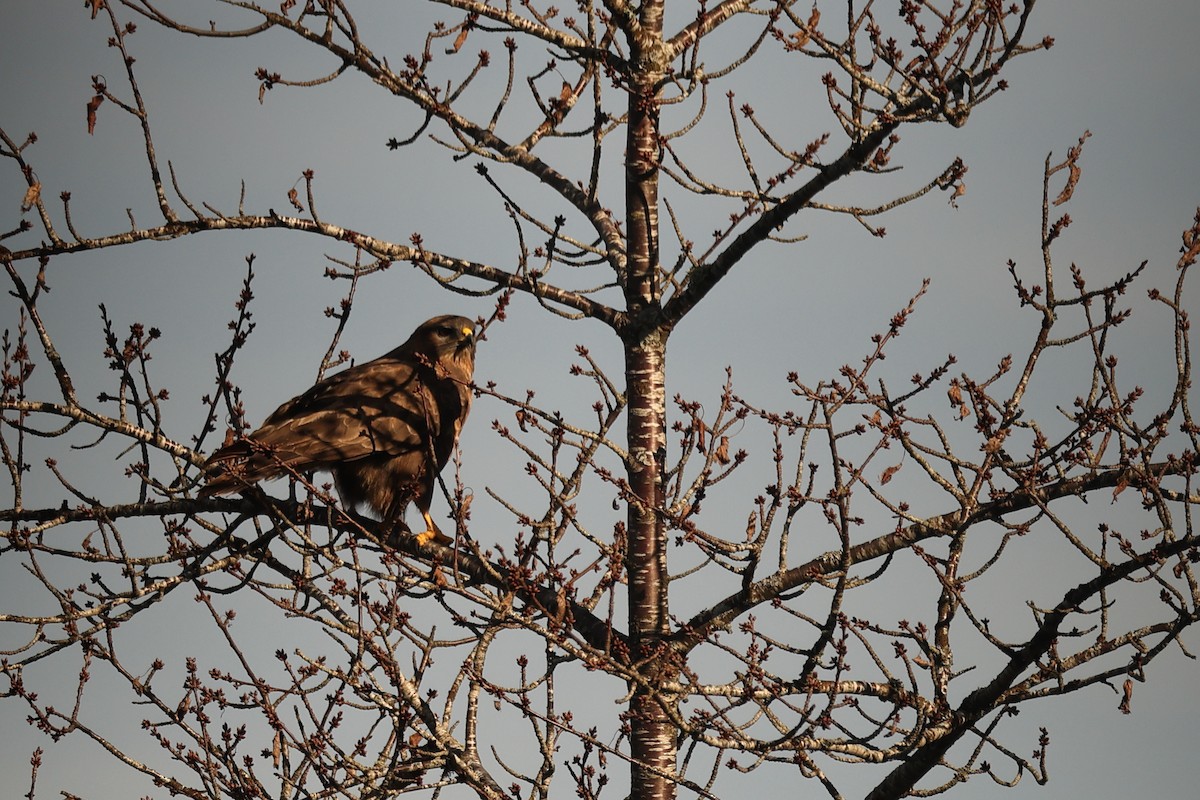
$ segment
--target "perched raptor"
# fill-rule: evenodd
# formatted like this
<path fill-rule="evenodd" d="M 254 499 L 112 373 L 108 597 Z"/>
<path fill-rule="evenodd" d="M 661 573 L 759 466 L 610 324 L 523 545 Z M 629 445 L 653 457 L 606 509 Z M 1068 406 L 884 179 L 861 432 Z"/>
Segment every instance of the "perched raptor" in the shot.
<path fill-rule="evenodd" d="M 417 538 L 423 544 L 433 540 L 448 544 L 429 514 L 437 476 L 450 457 L 470 408 L 476 332 L 472 321 L 461 316 L 436 316 L 419 326 L 403 345 L 380 357 L 329 376 L 275 410 L 258 430 L 215 451 L 205 464 L 207 483 L 200 492 L 205 495 L 231 493 L 261 480 L 311 471 L 332 471 L 342 502 L 350 507 L 369 506 L 389 525 L 400 525 L 405 507 L 414 501 L 427 527 Z"/>

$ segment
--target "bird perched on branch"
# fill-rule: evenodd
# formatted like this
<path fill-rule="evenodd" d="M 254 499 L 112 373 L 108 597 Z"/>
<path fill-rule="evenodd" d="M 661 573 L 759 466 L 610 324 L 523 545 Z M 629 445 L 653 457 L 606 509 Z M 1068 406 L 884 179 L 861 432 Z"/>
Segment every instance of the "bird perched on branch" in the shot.
<path fill-rule="evenodd" d="M 475 348 L 475 326 L 469 318 L 447 315 L 430 319 L 418 327 L 404 344 L 381 357 L 329 376 L 275 410 L 259 429 L 218 449 L 205 463 L 206 482 L 201 495 L 228 494 L 265 479 L 313 471 L 331 471 L 344 504 L 351 508 L 366 504 L 388 525 L 400 525 L 406 505 L 414 501 L 427 527 L 416 537 L 422 545 L 434 540 L 446 545 L 451 541 L 439 531 L 429 512 L 438 473 L 449 460 L 470 408 Z"/>

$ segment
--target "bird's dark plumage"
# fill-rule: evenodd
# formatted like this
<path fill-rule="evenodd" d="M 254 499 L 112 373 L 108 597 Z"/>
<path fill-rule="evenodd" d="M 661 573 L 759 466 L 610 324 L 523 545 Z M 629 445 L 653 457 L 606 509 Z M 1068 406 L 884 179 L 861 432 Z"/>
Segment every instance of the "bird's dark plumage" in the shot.
<path fill-rule="evenodd" d="M 217 450 L 205 464 L 207 483 L 201 491 L 206 495 L 234 492 L 260 480 L 311 471 L 332 471 L 343 502 L 350 507 L 368 505 L 388 524 L 399 524 L 405 507 L 415 501 L 428 528 L 419 537 L 423 543 L 436 538 L 445 543 L 429 513 L 437 475 L 449 459 L 470 408 L 475 345 L 475 326 L 468 318 L 446 315 L 423 322 L 403 345 L 380 357 L 328 377 L 274 411 L 258 430 Z"/>

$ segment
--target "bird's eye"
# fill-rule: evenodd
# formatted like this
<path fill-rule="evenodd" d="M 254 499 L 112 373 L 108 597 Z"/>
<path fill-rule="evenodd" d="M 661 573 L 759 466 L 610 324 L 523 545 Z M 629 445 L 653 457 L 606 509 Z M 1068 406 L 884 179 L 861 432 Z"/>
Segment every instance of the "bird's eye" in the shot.
<path fill-rule="evenodd" d="M 440 335 L 444 337 L 450 337 L 453 333 L 453 329 L 447 326 L 440 326 L 436 328 L 436 332 Z"/>

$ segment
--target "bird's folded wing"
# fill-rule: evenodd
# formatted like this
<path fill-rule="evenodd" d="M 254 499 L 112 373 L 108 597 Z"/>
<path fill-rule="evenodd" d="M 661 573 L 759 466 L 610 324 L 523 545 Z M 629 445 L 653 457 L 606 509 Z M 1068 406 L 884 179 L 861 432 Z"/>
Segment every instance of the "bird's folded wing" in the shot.
<path fill-rule="evenodd" d="M 374 455 L 398 456 L 427 448 L 431 433 L 436 436 L 440 409 L 411 364 L 384 357 L 343 371 L 323 381 L 279 407 L 251 437 L 244 438 L 218 450 L 207 462 L 212 466 L 241 461 L 236 470 L 239 484 L 279 476 L 289 471 L 317 470 Z M 223 468 L 210 471 L 210 475 L 222 475 L 212 490 L 220 493 L 237 487 Z"/>

